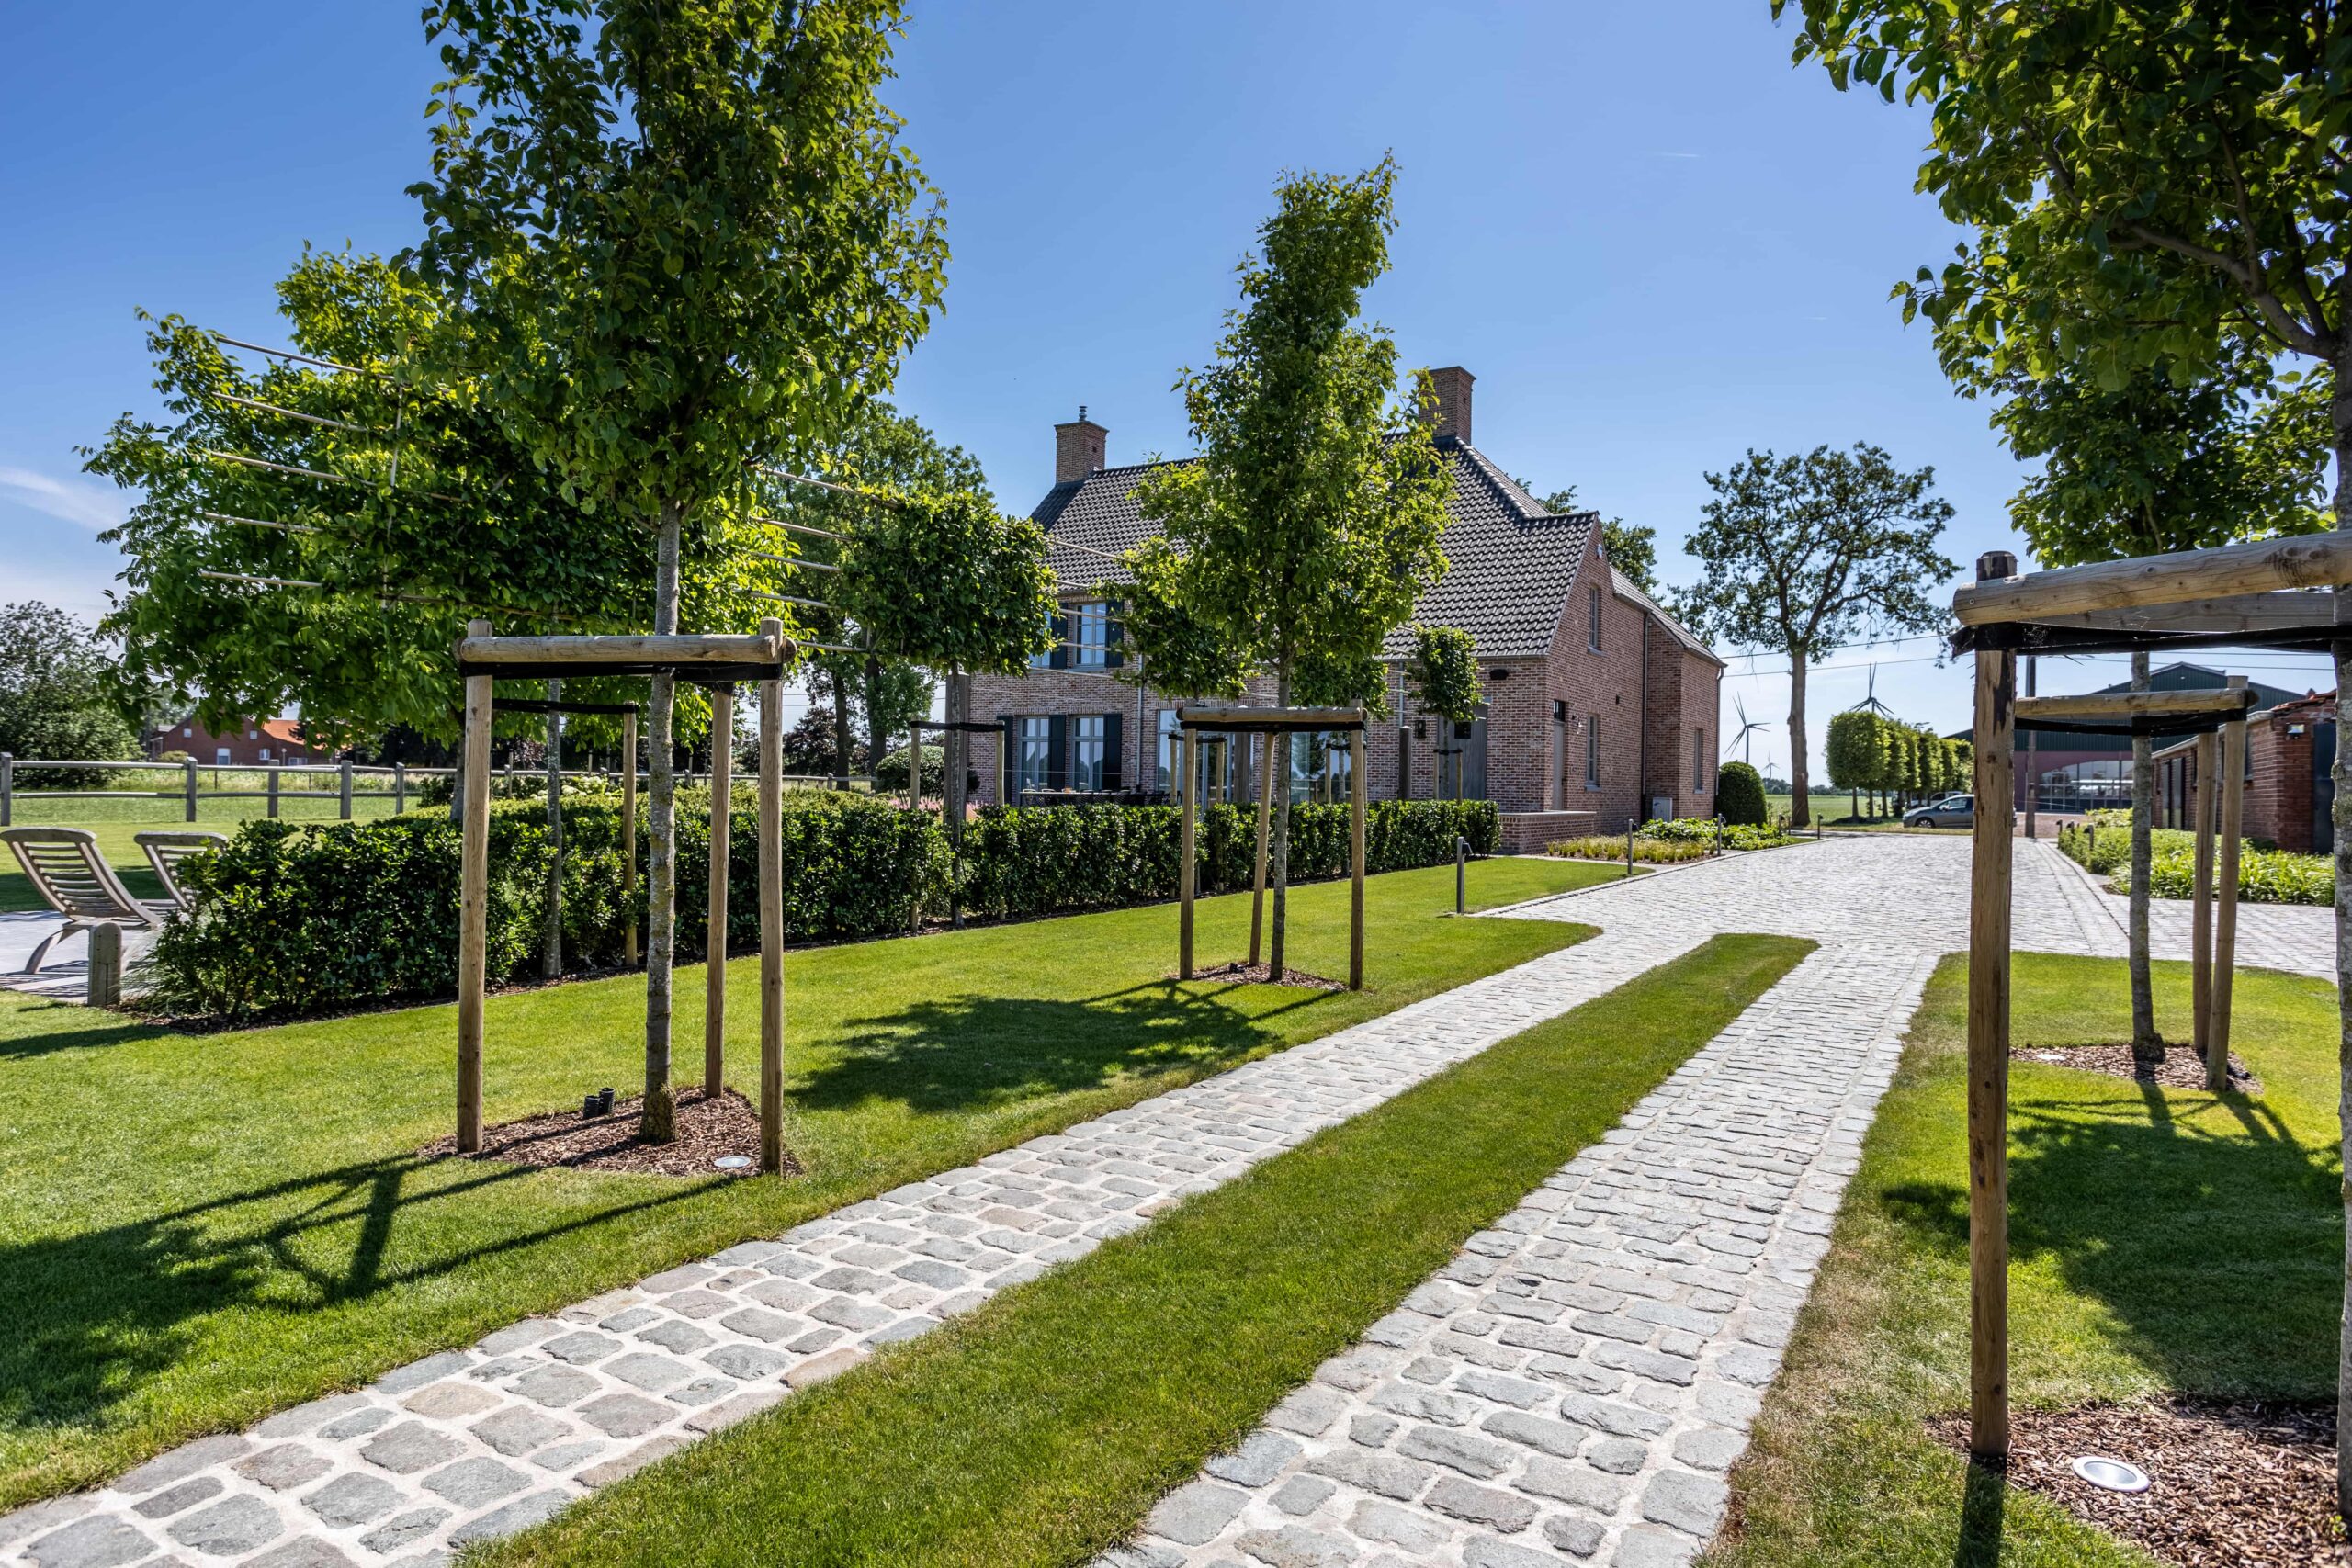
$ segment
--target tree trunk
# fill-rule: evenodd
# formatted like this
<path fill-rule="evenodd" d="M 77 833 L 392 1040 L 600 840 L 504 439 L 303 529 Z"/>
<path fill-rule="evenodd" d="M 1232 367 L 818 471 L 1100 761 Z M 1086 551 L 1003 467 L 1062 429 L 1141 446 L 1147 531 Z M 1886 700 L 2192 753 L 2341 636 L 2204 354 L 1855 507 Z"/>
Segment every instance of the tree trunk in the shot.
<path fill-rule="evenodd" d="M 943 812 L 951 848 L 951 877 L 949 894 L 951 927 L 960 928 L 963 922 L 960 899 L 963 868 L 961 851 L 966 822 L 968 735 L 960 728 L 949 728 L 944 749 Z M 951 727 L 968 722 L 969 696 L 966 676 L 951 670 L 946 682 L 945 716 Z"/>
<path fill-rule="evenodd" d="M 553 980 L 562 974 L 562 886 L 564 851 L 560 759 L 562 734 L 562 713 L 551 709 L 547 717 L 547 825 L 550 853 L 545 895 L 542 964 L 543 978 Z M 551 705 L 560 701 L 562 683 L 560 678 L 550 678 L 547 683 L 548 698 Z"/>
<path fill-rule="evenodd" d="M 853 739 L 850 717 L 850 698 L 846 673 L 837 669 L 830 672 L 834 716 L 835 772 L 838 787 L 846 788 L 849 777 L 854 771 L 853 758 Z"/>
<path fill-rule="evenodd" d="M 878 658 L 868 654 L 865 661 L 864 676 L 868 728 L 868 756 L 866 772 L 877 773 L 888 752 L 888 735 L 886 729 L 881 700 L 881 666 Z M 910 750 L 910 765 L 915 768 L 919 784 L 920 756 Z"/>
<path fill-rule="evenodd" d="M 2346 738 L 2352 733 L 2352 642 L 2338 642 L 2334 649 L 2337 686 L 2336 751 L 2332 772 L 2335 792 L 2332 812 L 2339 1009 L 2339 1105 L 2341 1168 L 2347 1173 L 2347 1190 L 2352 1190 L 2352 760 L 2347 759 Z M 2334 498 L 2335 526 L 2341 532 L 2352 520 L 2352 276 L 2339 276 L 2335 289 L 2337 330 L 2331 406 L 2337 483 Z M 2346 1249 L 2346 1285 L 2340 1321 L 2337 1438 L 2338 1512 L 2352 1520 L 2352 1245 Z M 2335 619 L 2339 623 L 2352 622 L 2352 591 L 2339 585 L 2335 592 Z M 2346 1203 L 2346 1241 L 2352 1244 L 2352 1202 Z"/>
<path fill-rule="evenodd" d="M 1269 981 L 1282 983 L 1285 970 L 1287 861 L 1290 807 L 1286 759 L 1274 759 L 1270 747 L 1269 768 L 1274 781 L 1270 848 L 1272 902 L 1268 948 Z M 1277 662 L 1277 707 L 1288 707 L 1290 700 L 1290 661 L 1286 656 Z M 1287 736 L 1277 737 L 1287 743 Z"/>
<path fill-rule="evenodd" d="M 672 988 L 675 928 L 675 874 L 674 676 L 657 672 L 650 679 L 650 759 L 648 918 L 645 1094 L 639 1136 L 648 1143 L 665 1144 L 675 1140 L 674 1105 L 671 1087 Z M 676 502 L 662 504 L 658 538 L 653 631 L 658 636 L 676 633 L 679 611 L 679 563 L 682 509 Z"/>
<path fill-rule="evenodd" d="M 2132 1050 L 2135 1061 L 2153 1065 L 2163 1061 L 2166 1047 L 2154 1021 L 2149 939 L 2154 794 L 2153 740 L 2145 736 L 2132 738 L 2132 782 L 2128 928 L 2128 959 L 2132 1021 Z M 2149 689 L 2151 655 L 2143 649 L 2132 656 L 2131 690 L 2143 693 Z"/>
<path fill-rule="evenodd" d="M 1788 721 L 1792 749 L 1792 829 L 1801 829 L 1810 825 L 1809 761 L 1805 721 L 1806 660 L 1802 653 L 1792 649 L 1792 683 L 1790 713 Z"/>

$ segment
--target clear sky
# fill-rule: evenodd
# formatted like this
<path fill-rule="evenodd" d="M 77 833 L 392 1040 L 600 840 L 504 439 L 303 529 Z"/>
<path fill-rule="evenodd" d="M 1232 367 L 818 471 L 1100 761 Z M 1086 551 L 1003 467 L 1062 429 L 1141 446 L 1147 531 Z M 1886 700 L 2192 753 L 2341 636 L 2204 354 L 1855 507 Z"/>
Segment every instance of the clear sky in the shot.
<path fill-rule="evenodd" d="M 2004 509 L 2020 471 L 1938 371 L 1924 329 L 1904 327 L 1888 288 L 1959 238 L 1914 186 L 1923 117 L 1832 88 L 1817 67 L 1796 68 L 1763 0 L 1632 6 L 1577 0 L 1438 6 L 1378 0 L 1102 6 L 914 0 L 888 100 L 907 118 L 906 141 L 946 198 L 952 257 L 945 310 L 901 371 L 895 400 L 983 460 L 1001 504 L 1024 512 L 1051 481 L 1051 425 L 1083 405 L 1108 428 L 1114 463 L 1188 450 L 1173 375 L 1206 355 L 1233 293 L 1232 274 L 1284 167 L 1357 171 L 1393 149 L 1402 168 L 1394 268 L 1368 300 L 1411 365 L 1464 365 L 1476 375 L 1475 442 L 1510 471 L 1658 531 L 1667 582 L 1692 577 L 1679 544 L 1709 493 L 1702 478 L 1745 452 L 1874 441 L 1905 466 L 1930 465 L 1959 514 L 1945 552 L 1966 568 L 1983 549 L 2018 547 Z M 120 563 L 94 536 L 121 513 L 122 497 L 79 472 L 75 453 L 122 411 L 154 408 L 135 309 L 175 312 L 235 336 L 283 342 L 269 288 L 307 243 L 393 252 L 417 232 L 407 185 L 425 172 L 424 104 L 437 70 L 413 3 L 126 3 L 15 10 L 9 93 L 1 98 L 0 243 L 0 601 L 39 597 L 95 615 Z M 1815 766 L 1826 715 L 1861 700 L 1875 659 L 1877 695 L 1905 717 L 1950 729 L 1967 723 L 1967 679 L 1918 640 L 1834 656 L 1811 683 Z M 1734 659 L 1724 694 L 1759 720 L 1753 760 L 1787 767 L 1785 660 Z M 2259 652 L 2232 665 L 2284 686 L 2327 682 L 2322 661 Z M 2043 669 L 2042 691 L 2086 689 L 2119 677 L 2108 666 Z"/>

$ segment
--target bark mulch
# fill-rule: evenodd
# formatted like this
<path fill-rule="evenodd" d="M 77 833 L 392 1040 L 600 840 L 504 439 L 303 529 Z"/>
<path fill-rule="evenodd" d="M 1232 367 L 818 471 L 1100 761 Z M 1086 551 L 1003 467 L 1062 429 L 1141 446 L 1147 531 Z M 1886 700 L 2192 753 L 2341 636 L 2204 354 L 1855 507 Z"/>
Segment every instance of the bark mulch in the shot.
<path fill-rule="evenodd" d="M 2206 1088 L 2204 1062 L 2188 1046 L 2172 1046 L 2152 1073 L 2136 1061 L 2128 1043 L 2013 1047 L 2012 1059 L 2046 1063 L 2154 1084 L 2165 1088 L 2199 1090 Z M 2260 1096 L 2264 1084 L 2233 1051 L 2228 1064 L 2231 1090 L 2251 1096 Z"/>
<path fill-rule="evenodd" d="M 584 1119 L 576 1110 L 549 1113 L 484 1128 L 481 1150 L 469 1158 L 536 1167 L 556 1167 L 679 1177 L 747 1176 L 758 1174 L 760 1127 L 757 1109 L 731 1089 L 713 1097 L 696 1089 L 678 1091 L 675 1109 L 676 1140 L 667 1145 L 648 1145 L 637 1138 L 642 1095 L 617 1100 L 611 1114 Z M 456 1155 L 454 1134 L 419 1150 L 422 1157 L 437 1158 Z M 715 1159 L 727 1155 L 748 1156 L 753 1164 L 729 1170 L 717 1168 Z M 785 1175 L 798 1174 L 800 1168 L 787 1149 L 782 1161 Z"/>
<path fill-rule="evenodd" d="M 2147 1404 L 2095 1404 L 2056 1411 L 2014 1410 L 2007 1482 L 2055 1501 L 2072 1514 L 2180 1568 L 2300 1568 L 2352 1562 L 2335 1503 L 2335 1422 L 2332 1405 L 2317 1403 L 2180 1398 Z M 2119 1493 L 2094 1486 L 2074 1475 L 2070 1462 L 2084 1454 L 2121 1459 L 2146 1472 L 2153 1484 L 2143 1493 Z M 1937 1440 L 1965 1453 L 1966 1416 L 1951 1416 L 1929 1424 Z"/>
<path fill-rule="evenodd" d="M 1270 966 L 1263 963 L 1252 964 L 1237 961 L 1209 968 L 1196 969 L 1195 980 L 1237 985 L 1272 983 Z M 1339 991 L 1347 988 L 1343 983 L 1286 966 L 1281 984 L 1285 987 L 1325 991 Z M 1171 974 L 1166 978 L 1176 979 L 1177 976 Z"/>

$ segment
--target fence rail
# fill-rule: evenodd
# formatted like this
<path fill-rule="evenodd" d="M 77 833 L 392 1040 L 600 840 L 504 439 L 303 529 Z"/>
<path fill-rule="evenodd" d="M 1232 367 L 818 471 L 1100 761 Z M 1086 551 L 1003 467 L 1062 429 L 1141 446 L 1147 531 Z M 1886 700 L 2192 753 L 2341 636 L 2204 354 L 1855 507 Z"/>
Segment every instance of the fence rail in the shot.
<path fill-rule="evenodd" d="M 428 778 L 457 776 L 456 767 L 359 764 L 346 761 L 322 764 L 240 764 L 30 759 L 0 752 L 0 827 L 13 825 L 16 802 L 50 799 L 137 799 L 182 802 L 187 822 L 198 822 L 200 800 L 266 800 L 268 818 L 277 818 L 282 800 L 323 799 L 338 801 L 338 819 L 351 820 L 355 797 L 390 798 L 395 816 L 407 810 L 414 784 Z M 17 769 L 92 772 L 163 772 L 179 776 L 175 787 L 158 789 L 22 789 L 14 783 Z M 785 786 L 873 790 L 876 786 L 872 775 L 782 774 Z M 560 769 L 562 778 L 618 783 L 619 769 Z M 280 778 L 288 775 L 331 776 L 334 788 L 284 788 Z M 266 775 L 266 786 L 259 789 L 218 787 L 221 775 Z M 498 776 L 509 786 L 515 778 L 544 779 L 544 768 L 518 769 L 510 763 Z M 675 775 L 681 785 L 709 782 L 709 773 L 681 770 Z M 757 773 L 739 768 L 731 772 L 738 784 L 755 783 Z M 210 774 L 214 787 L 202 788 L 201 778 Z M 650 773 L 640 767 L 639 780 L 650 783 Z"/>

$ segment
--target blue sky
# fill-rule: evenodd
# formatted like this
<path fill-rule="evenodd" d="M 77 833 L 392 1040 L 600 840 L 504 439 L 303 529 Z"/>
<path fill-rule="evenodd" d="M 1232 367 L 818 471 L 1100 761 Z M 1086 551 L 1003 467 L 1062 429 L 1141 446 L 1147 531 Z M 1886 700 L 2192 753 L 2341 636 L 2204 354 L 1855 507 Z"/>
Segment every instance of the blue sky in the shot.
<path fill-rule="evenodd" d="M 2018 547 L 2004 510 L 2020 470 L 1939 373 L 1924 330 L 1904 327 L 1887 289 L 1958 238 L 1912 185 L 1925 129 L 1919 114 L 1832 90 L 1817 68 L 1796 69 L 1763 0 L 1685 5 L 1284 3 L 1096 6 L 915 0 L 888 100 L 907 118 L 906 141 L 945 197 L 953 256 L 945 310 L 901 371 L 895 400 L 982 459 L 1002 504 L 1025 511 L 1051 480 L 1051 424 L 1085 405 L 1109 430 L 1112 462 L 1188 450 L 1172 377 L 1206 355 L 1233 293 L 1232 272 L 1283 167 L 1359 170 L 1393 149 L 1402 168 L 1394 268 L 1368 300 L 1411 365 L 1463 364 L 1476 375 L 1476 443 L 1507 469 L 1659 531 L 1667 581 L 1692 576 L 1679 543 L 1708 495 L 1702 476 L 1758 449 L 1877 442 L 1907 467 L 1931 463 L 1959 514 L 1945 552 L 1964 566 L 1984 548 Z M 134 310 L 174 310 L 233 335 L 282 342 L 269 288 L 304 243 L 396 251 L 416 232 L 407 186 L 425 169 L 424 103 L 437 67 L 409 0 L 364 6 L 221 2 L 18 9 L 10 95 L 0 100 L 0 209 L 11 218 L 0 283 L 0 601 L 39 596 L 94 615 L 120 563 L 94 536 L 124 504 L 74 457 L 119 412 L 153 407 Z M 1860 699 L 1875 657 L 1878 695 L 1905 716 L 1948 728 L 1967 723 L 1967 680 L 1915 642 L 1835 656 L 1811 682 L 1815 760 L 1823 716 Z M 1735 660 L 1724 694 L 1761 720 L 1754 759 L 1787 764 L 1784 659 Z M 2285 686 L 2325 682 L 2320 661 L 2262 653 L 2236 665 Z M 2117 677 L 2108 667 L 2043 671 L 2043 691 L 2088 687 Z"/>

